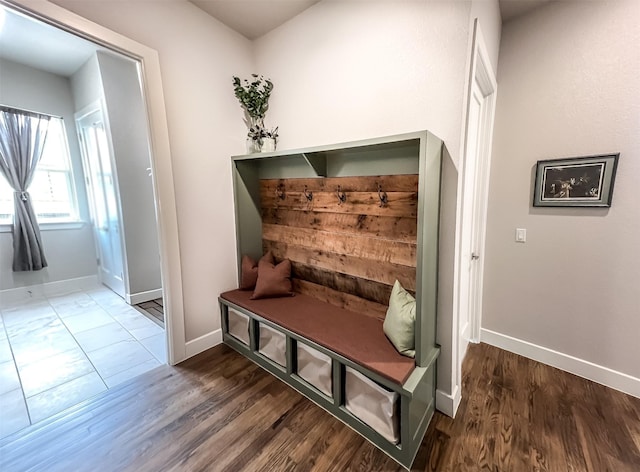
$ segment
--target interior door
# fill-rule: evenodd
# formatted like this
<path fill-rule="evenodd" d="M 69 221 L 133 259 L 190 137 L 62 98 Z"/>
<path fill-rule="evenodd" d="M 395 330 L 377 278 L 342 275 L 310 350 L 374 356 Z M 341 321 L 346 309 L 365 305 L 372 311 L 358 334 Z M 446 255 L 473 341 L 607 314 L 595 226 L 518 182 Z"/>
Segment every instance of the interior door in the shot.
<path fill-rule="evenodd" d="M 481 227 L 483 223 L 479 206 L 482 196 L 479 191 L 479 174 L 481 170 L 481 151 L 480 142 L 484 97 L 476 81 L 474 81 L 471 94 L 466 155 L 464 166 L 463 209 L 462 214 L 462 247 L 461 254 L 462 260 L 460 277 L 459 348 L 460 359 L 464 358 L 471 336 L 471 321 L 477 313 L 478 308 L 480 275 L 479 270 L 479 254 Z"/>
<path fill-rule="evenodd" d="M 88 194 L 91 201 L 92 220 L 98 255 L 98 269 L 101 282 L 123 298 L 125 294 L 122 241 L 120 230 L 120 221 L 118 207 L 118 199 L 111 153 L 104 121 L 102 111 L 98 109 L 81 117 L 76 120 L 82 146 L 84 167 Z"/>

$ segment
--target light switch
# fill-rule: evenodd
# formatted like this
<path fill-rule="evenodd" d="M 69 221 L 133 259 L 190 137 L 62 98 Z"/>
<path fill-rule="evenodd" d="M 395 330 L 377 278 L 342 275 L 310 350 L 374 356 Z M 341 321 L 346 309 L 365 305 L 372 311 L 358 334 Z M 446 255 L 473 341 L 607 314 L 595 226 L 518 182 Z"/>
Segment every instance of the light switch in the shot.
<path fill-rule="evenodd" d="M 522 228 L 516 228 L 515 237 L 515 241 L 518 242 L 525 243 L 526 241 L 526 229 Z"/>

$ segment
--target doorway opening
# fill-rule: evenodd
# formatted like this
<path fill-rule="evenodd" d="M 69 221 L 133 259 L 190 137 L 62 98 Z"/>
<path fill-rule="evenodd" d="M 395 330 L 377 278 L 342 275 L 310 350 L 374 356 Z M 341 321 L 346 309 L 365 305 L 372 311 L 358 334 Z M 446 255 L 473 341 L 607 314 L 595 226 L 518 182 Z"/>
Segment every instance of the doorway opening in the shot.
<path fill-rule="evenodd" d="M 39 272 L 13 273 L 3 265 L 0 270 L 0 362 L 3 378 L 0 401 L 4 407 L 0 413 L 0 438 L 46 418 L 162 363 L 176 362 L 183 358 L 184 342 L 183 332 L 172 327 L 172 315 L 176 312 L 177 326 L 182 326 L 182 300 L 173 191 L 165 121 L 156 57 L 137 45 L 95 25 L 78 21 L 73 15 L 52 4 L 34 7 L 39 13 L 0 0 L 5 16 L 0 54 L 1 72 L 14 74 L 10 80 L 2 76 L 1 103 L 18 108 L 40 111 L 62 117 L 72 154 L 72 181 L 81 207 L 77 220 L 41 226 L 45 250 L 49 255 L 49 267 Z M 83 167 L 74 113 L 81 109 L 78 97 L 85 88 L 77 86 L 74 94 L 74 75 L 78 70 L 69 57 L 58 57 L 48 48 L 53 44 L 62 45 L 61 50 L 86 54 L 82 61 L 99 60 L 113 71 L 123 64 L 135 70 L 135 80 L 128 85 L 138 90 L 140 100 L 137 105 L 143 119 L 135 123 L 131 119 L 131 105 L 117 95 L 124 87 L 105 88 L 102 127 L 95 126 L 91 137 L 103 151 L 106 141 L 112 156 L 126 154 L 125 148 L 137 145 L 118 136 L 118 125 L 130 133 L 132 125 L 140 129 L 147 160 L 141 174 L 148 183 L 147 189 L 153 211 L 138 218 L 152 223 L 156 232 L 155 261 L 158 266 L 158 286 L 136 285 L 141 265 L 127 259 L 127 250 L 140 255 L 139 245 L 150 246 L 126 235 L 133 210 L 123 199 L 131 184 L 126 171 L 119 180 L 116 165 L 98 157 L 103 203 L 120 221 L 108 217 L 101 221 L 107 226 L 105 241 L 109 240 L 108 265 L 100 266 L 105 257 L 99 251 L 99 237 L 93 238 L 97 212 L 89 202 L 91 174 Z M 168 322 L 166 330 L 134 307 L 157 299 Z M 10 46 L 9 38 L 21 38 L 17 31 L 32 38 L 40 34 L 51 34 L 51 40 L 41 39 L 42 51 Z M 54 86 L 39 95 L 48 98 L 35 104 L 36 95 L 24 90 L 26 84 L 38 81 Z M 131 56 L 145 59 L 146 76 L 153 86 L 141 82 L 142 68 L 140 60 L 123 55 L 123 43 L 137 51 Z M 157 235 L 155 207 L 155 198 L 163 198 L 162 231 Z M 0 226 L 0 244 L 4 248 L 11 234 Z M 147 114 L 159 109 L 163 113 L 150 124 Z M 149 170 L 159 165 L 161 187 Z M 46 108 L 64 100 L 63 111 L 56 112 Z M 100 45 L 82 38 L 77 33 L 106 41 Z M 109 195 L 104 184 L 110 180 L 114 191 Z M 50 69 L 53 67 L 71 67 L 68 71 Z M 166 283 L 162 274 L 172 272 Z M 19 56 L 31 52 L 29 59 Z M 17 103 L 23 98 L 32 102 Z M 108 44 L 120 45 L 112 50 Z"/>

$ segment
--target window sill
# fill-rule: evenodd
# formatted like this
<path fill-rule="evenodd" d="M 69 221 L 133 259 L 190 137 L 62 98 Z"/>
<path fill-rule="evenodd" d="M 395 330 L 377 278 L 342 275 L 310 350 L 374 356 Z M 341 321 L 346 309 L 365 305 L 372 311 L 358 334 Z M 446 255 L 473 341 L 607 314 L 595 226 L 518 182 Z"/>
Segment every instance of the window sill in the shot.
<path fill-rule="evenodd" d="M 40 223 L 40 231 L 48 231 L 71 230 L 76 230 L 84 228 L 88 223 L 83 221 L 70 221 L 66 222 L 62 222 Z M 8 233 L 12 232 L 12 224 L 0 224 L 0 233 Z"/>

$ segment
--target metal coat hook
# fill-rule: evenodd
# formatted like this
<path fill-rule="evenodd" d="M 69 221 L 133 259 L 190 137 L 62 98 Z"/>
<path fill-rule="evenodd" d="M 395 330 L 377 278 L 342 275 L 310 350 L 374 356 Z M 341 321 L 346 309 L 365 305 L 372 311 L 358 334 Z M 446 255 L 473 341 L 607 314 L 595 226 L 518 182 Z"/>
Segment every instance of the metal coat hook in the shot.
<path fill-rule="evenodd" d="M 383 191 L 381 186 L 379 183 L 378 188 L 378 194 L 380 201 L 380 207 L 384 207 L 386 206 L 388 202 L 388 198 L 387 193 Z"/>
<path fill-rule="evenodd" d="M 341 190 L 341 186 L 339 184 L 336 191 L 338 199 L 339 200 L 338 205 L 340 205 L 346 202 L 346 193 Z"/>
<path fill-rule="evenodd" d="M 276 197 L 280 199 L 280 200 L 284 200 L 286 196 L 283 184 L 278 184 L 275 191 Z"/>
<path fill-rule="evenodd" d="M 304 187 L 304 192 L 303 190 L 304 195 L 309 202 L 311 202 L 313 198 L 313 194 L 310 190 L 309 192 L 306 185 Z"/>

